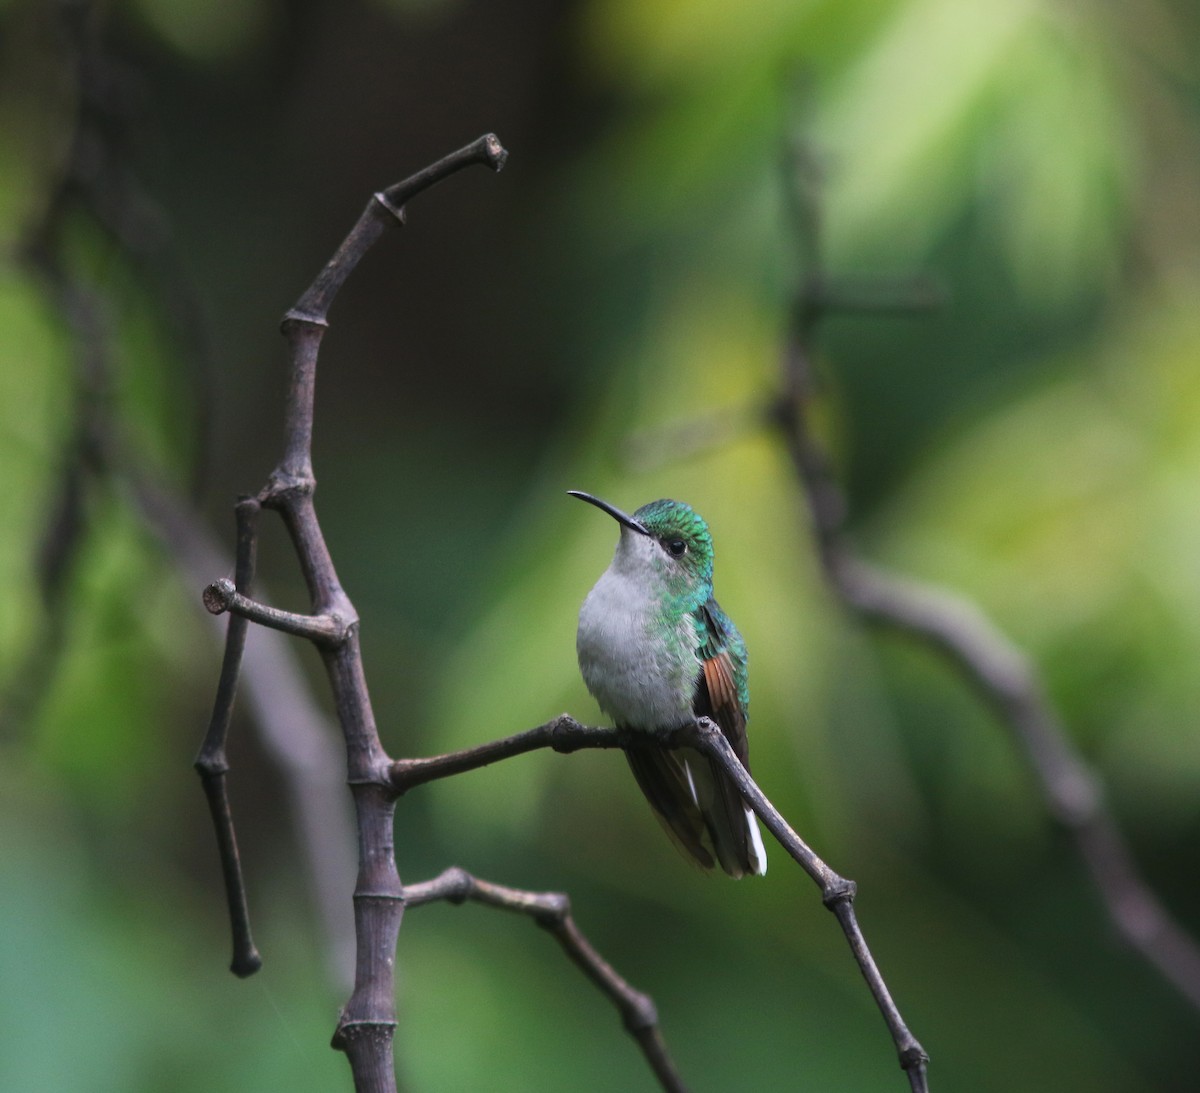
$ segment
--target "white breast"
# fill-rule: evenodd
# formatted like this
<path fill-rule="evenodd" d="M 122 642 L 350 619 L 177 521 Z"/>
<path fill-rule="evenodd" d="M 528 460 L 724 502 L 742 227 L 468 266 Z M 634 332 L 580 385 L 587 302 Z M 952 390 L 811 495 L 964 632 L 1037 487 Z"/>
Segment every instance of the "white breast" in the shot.
<path fill-rule="evenodd" d="M 604 711 L 620 725 L 635 728 L 667 728 L 686 723 L 692 716 L 692 701 L 698 667 L 699 637 L 690 617 L 685 616 L 664 633 L 651 552 L 660 548 L 647 537 L 625 532 L 612 563 L 588 595 L 581 609 L 577 637 L 578 660 L 585 683 Z"/>

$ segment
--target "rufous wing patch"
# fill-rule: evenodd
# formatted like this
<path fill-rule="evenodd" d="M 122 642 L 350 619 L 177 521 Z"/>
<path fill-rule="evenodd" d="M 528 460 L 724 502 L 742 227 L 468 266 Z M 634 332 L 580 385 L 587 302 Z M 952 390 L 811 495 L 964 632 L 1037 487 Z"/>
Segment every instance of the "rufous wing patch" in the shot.
<path fill-rule="evenodd" d="M 725 650 L 702 662 L 704 679 L 714 717 L 726 731 L 726 735 L 730 735 L 729 727 L 741 719 L 738 697 L 731 659 Z"/>

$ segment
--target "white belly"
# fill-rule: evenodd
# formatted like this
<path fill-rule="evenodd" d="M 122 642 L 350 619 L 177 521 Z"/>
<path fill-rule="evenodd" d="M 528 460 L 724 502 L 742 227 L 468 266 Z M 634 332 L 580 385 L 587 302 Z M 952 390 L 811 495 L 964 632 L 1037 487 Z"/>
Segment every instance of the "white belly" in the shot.
<path fill-rule="evenodd" d="M 698 654 L 699 636 L 689 614 L 672 624 L 663 621 L 660 603 L 648 593 L 644 582 L 610 569 L 603 574 L 581 608 L 577 638 L 578 659 L 585 683 L 603 710 L 620 725 L 632 728 L 668 728 L 683 724 L 692 718 L 692 702 L 699 666 Z"/>

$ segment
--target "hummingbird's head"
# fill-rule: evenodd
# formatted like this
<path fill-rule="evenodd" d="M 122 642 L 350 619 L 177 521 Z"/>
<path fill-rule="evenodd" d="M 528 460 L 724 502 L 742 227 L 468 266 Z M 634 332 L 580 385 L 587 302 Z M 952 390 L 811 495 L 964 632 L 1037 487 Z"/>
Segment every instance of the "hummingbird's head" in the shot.
<path fill-rule="evenodd" d="M 713 550 L 711 534 L 705 521 L 686 503 L 668 499 L 661 499 L 644 505 L 633 513 L 634 520 L 641 524 L 650 538 L 654 540 L 667 561 L 666 572 L 676 571 L 688 579 L 711 586 L 713 570 Z"/>
<path fill-rule="evenodd" d="M 631 516 L 595 497 L 578 491 L 569 491 L 572 495 L 599 507 L 617 520 L 621 526 L 621 537 L 613 563 L 625 569 L 644 571 L 647 579 L 662 584 L 672 597 L 686 602 L 689 608 L 698 607 L 711 595 L 713 571 L 713 549 L 711 535 L 705 521 L 686 503 L 668 499 L 653 501 L 636 510 Z"/>

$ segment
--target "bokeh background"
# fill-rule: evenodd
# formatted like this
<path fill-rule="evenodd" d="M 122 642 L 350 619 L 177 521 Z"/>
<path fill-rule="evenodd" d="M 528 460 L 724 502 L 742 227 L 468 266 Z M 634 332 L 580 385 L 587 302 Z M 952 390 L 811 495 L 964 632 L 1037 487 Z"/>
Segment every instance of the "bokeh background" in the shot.
<path fill-rule="evenodd" d="M 740 0 L 113 1 L 90 14 L 111 103 L 110 151 L 161 213 L 149 246 L 178 272 L 149 272 L 82 209 L 60 218 L 59 267 L 99 298 L 114 369 L 106 410 L 132 463 L 192 502 L 228 545 L 234 496 L 260 487 L 279 453 L 284 354 L 275 326 L 376 190 L 491 129 L 512 152 L 504 173 L 468 172 L 412 204 L 407 228 L 384 237 L 337 300 L 320 367 L 315 451 L 319 510 L 342 577 L 362 616 L 366 666 L 384 743 L 394 755 L 423 755 L 510 733 L 564 711 L 599 719 L 573 662 L 576 609 L 613 549 L 612 524 L 563 495 L 582 487 L 629 509 L 660 495 L 686 498 L 710 519 L 717 543 L 717 591 L 751 648 L 752 754 L 759 782 L 819 853 L 860 884 L 859 915 L 906 1018 L 931 1055 L 934 1089 L 1128 1092 L 1194 1089 L 1199 1017 L 1119 942 L 1004 732 L 959 678 L 927 653 L 849 621 L 820 583 L 801 499 L 776 442 L 748 428 L 702 453 L 675 452 L 771 392 L 793 289 L 814 241 L 797 239 L 786 218 L 784 148 L 798 138 L 822 180 L 821 253 L 843 275 L 933 274 L 947 294 L 941 309 L 914 317 L 837 317 L 820 337 L 821 423 L 852 501 L 855 540 L 870 557 L 970 594 L 1036 659 L 1076 744 L 1102 774 L 1141 866 L 1180 921 L 1200 933 L 1200 504 L 1200 10 L 1188 0 Z M 47 278 L 23 256 L 70 159 L 83 93 L 62 19 L 80 4 L 0 3 L 0 507 L 0 685 L 0 1088 L 17 1090 L 349 1089 L 348 1067 L 327 1045 L 343 995 L 283 779 L 244 711 L 235 724 L 232 784 L 264 971 L 245 983 L 232 978 L 216 854 L 191 763 L 207 719 L 220 654 L 194 582 L 146 528 L 120 475 L 85 477 L 78 547 L 48 608 L 37 559 L 59 501 L 78 397 L 71 335 Z M 657 1000 L 667 1037 L 695 1090 L 901 1089 L 892 1047 L 834 923 L 809 882 L 774 849 L 767 879 L 735 883 L 688 868 L 662 836 L 618 755 L 531 755 L 411 794 L 397 810 L 398 864 L 410 882 L 456 863 L 499 883 L 570 892 L 580 924 L 617 968 Z M 614 1014 L 540 930 L 498 912 L 431 905 L 406 916 L 400 942 L 398 1069 L 411 1090 L 654 1089 Z M 303 610 L 305 593 L 282 533 L 268 521 L 260 568 L 275 603 Z M 327 703 L 316 657 L 299 649 L 319 703 Z"/>

